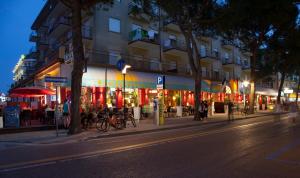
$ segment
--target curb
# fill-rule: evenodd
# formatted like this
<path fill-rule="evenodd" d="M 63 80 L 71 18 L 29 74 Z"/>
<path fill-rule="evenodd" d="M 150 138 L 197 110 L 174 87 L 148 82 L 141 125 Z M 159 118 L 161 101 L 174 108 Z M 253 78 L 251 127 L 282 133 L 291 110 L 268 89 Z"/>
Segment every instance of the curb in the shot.
<path fill-rule="evenodd" d="M 39 131 L 54 130 L 56 127 L 53 125 L 48 125 L 44 126 L 33 127 L 23 128 L 1 128 L 0 131 L 0 135 L 3 134 L 7 134 L 22 133 L 28 132 Z"/>
<path fill-rule="evenodd" d="M 95 136 L 96 137 L 89 137 L 85 139 L 81 140 L 83 141 L 96 140 L 96 139 L 105 138 L 110 138 L 122 136 L 134 135 L 147 133 L 151 133 L 168 130 L 172 130 L 184 128 L 194 127 L 207 125 L 212 124 L 222 123 L 226 123 L 229 121 L 227 120 L 223 120 L 219 121 L 214 121 L 203 123 L 202 124 L 200 120 L 199 122 L 201 123 L 199 125 L 193 124 L 181 125 L 177 126 L 169 127 L 155 129 L 136 131 L 128 132 L 111 134 Z M 289 113 L 287 112 L 284 112 L 280 113 L 272 113 L 264 114 L 256 116 L 242 117 L 234 119 L 235 121 L 251 119 L 256 118 L 267 116 L 278 115 L 283 115 Z"/>

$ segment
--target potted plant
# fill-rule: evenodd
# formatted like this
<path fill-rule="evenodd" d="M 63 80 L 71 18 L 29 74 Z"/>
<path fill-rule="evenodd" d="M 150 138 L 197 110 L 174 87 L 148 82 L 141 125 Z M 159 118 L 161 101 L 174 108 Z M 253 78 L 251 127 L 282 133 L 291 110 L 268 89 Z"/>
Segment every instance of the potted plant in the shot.
<path fill-rule="evenodd" d="M 178 117 L 182 117 L 183 106 L 182 108 L 181 104 L 181 97 L 179 96 L 177 96 L 176 101 L 176 116 Z"/>
<path fill-rule="evenodd" d="M 139 107 L 138 102 L 138 93 L 135 91 L 133 94 L 133 98 L 132 98 L 134 103 L 133 114 L 134 114 L 134 118 L 136 121 L 136 123 L 139 123 L 140 118 L 141 114 L 141 107 Z"/>

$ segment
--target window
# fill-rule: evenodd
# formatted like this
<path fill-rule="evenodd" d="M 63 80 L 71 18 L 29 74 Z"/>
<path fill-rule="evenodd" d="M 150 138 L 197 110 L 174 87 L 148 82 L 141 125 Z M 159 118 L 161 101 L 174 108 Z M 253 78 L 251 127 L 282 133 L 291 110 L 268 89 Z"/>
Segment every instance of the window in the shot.
<path fill-rule="evenodd" d="M 121 57 L 119 53 L 115 52 L 111 52 L 113 51 L 109 52 L 109 64 L 112 65 L 116 65 L 119 59 L 121 59 Z"/>
<path fill-rule="evenodd" d="M 202 67 L 202 76 L 204 77 L 208 77 L 207 67 L 206 69 L 206 67 Z"/>
<path fill-rule="evenodd" d="M 206 57 L 206 46 L 205 45 L 201 45 L 200 48 L 200 53 L 201 57 Z"/>
<path fill-rule="evenodd" d="M 225 76 L 226 80 L 229 80 L 230 78 L 230 73 L 229 72 L 225 72 Z"/>
<path fill-rule="evenodd" d="M 113 18 L 109 18 L 109 31 L 113 32 L 120 33 L 120 20 Z"/>

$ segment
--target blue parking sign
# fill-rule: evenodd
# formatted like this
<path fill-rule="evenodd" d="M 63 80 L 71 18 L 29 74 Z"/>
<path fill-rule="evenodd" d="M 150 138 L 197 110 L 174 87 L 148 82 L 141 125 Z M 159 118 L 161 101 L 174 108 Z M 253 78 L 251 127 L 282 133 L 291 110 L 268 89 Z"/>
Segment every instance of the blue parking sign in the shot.
<path fill-rule="evenodd" d="M 165 89 L 165 76 L 158 76 L 157 79 L 157 89 Z"/>

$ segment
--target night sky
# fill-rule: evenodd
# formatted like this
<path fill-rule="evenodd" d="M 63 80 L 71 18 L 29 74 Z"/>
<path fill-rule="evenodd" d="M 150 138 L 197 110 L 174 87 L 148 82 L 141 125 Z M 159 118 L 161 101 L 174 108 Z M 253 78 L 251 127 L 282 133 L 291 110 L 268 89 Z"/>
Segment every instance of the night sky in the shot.
<path fill-rule="evenodd" d="M 0 92 L 4 92 L 6 93 L 10 86 L 13 81 L 12 80 L 13 75 L 12 72 L 14 66 L 17 62 L 22 54 L 26 54 L 29 50 L 34 44 L 29 42 L 29 36 L 31 32 L 30 28 L 33 22 L 47 0 L 0 0 L 0 40 L 1 38 L 0 49 Z"/>

